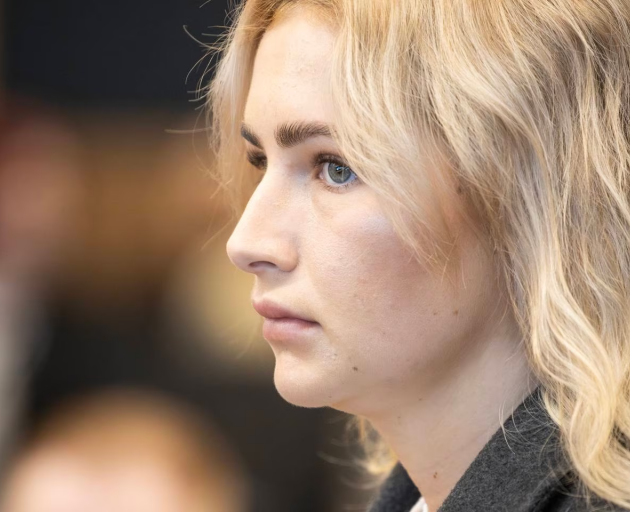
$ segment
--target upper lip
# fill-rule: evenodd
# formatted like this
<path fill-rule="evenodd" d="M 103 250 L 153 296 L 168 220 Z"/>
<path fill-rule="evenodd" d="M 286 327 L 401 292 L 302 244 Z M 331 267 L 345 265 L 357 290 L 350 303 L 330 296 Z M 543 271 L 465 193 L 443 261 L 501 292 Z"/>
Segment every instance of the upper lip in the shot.
<path fill-rule="evenodd" d="M 269 300 L 253 300 L 252 303 L 255 310 L 262 316 L 268 319 L 281 319 L 286 318 L 297 319 L 314 323 L 316 322 L 306 316 L 293 311 L 281 305 Z"/>

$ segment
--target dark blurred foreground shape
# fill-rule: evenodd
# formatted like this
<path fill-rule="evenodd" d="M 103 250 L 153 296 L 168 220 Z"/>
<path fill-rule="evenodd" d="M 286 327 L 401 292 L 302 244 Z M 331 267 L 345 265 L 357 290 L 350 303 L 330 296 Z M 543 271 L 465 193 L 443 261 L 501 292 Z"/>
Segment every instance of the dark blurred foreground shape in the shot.
<path fill-rule="evenodd" d="M 174 500 L 204 495 L 187 489 L 171 470 L 196 474 L 208 482 L 207 491 L 222 480 L 214 471 L 229 459 L 235 461 L 225 473 L 235 475 L 243 502 L 233 506 L 257 512 L 328 512 L 362 510 L 372 491 L 358 488 L 365 480 L 351 464 L 356 448 L 344 439 L 346 416 L 329 410 L 310 410 L 289 406 L 273 388 L 273 355 L 260 336 L 260 328 L 248 301 L 251 280 L 231 267 L 223 249 L 230 228 L 228 212 L 204 171 L 210 165 L 202 112 L 195 93 L 208 62 L 198 41 L 212 42 L 226 18 L 228 1 L 150 0 L 11 0 L 4 2 L 0 147 L 0 399 L 9 421 L 0 439 L 9 439 L 6 499 L 20 500 L 42 486 L 80 483 L 86 494 L 106 491 L 94 488 L 94 470 L 109 474 L 110 489 L 152 489 L 156 481 L 171 482 L 160 487 Z M 204 445 L 204 435 L 223 440 L 224 455 Z M 35 504 L 13 501 L 31 512 L 52 512 Z M 122 476 L 133 473 L 147 477 L 131 486 Z M 192 464 L 186 470 L 174 462 L 181 456 Z M 68 478 L 49 478 L 51 472 Z"/>

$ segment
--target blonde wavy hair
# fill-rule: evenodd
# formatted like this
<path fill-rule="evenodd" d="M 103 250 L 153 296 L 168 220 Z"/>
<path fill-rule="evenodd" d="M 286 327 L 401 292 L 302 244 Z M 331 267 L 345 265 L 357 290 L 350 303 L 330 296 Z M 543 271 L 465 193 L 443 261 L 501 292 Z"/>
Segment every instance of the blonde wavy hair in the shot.
<path fill-rule="evenodd" d="M 486 240 L 523 336 L 531 368 L 542 385 L 544 404 L 559 431 L 565 451 L 585 490 L 630 509 L 630 2 L 624 0 L 272 0 L 250 0 L 236 8 L 234 24 L 217 48 L 221 57 L 213 80 L 206 89 L 218 177 L 238 210 L 253 186 L 239 132 L 258 43 L 271 24 L 296 6 L 307 6 L 336 26 L 338 36 L 333 57 L 333 100 L 336 104 L 335 137 L 346 160 L 379 196 L 401 238 L 437 272 L 453 256 L 454 241 L 443 218 L 451 179 L 469 208 L 470 225 Z M 421 164 L 429 155 L 448 161 L 450 176 Z M 390 454 L 370 469 L 385 472 L 392 467 L 391 453 L 379 446 L 374 454 Z M 366 442 L 373 438 L 366 424 L 360 424 Z"/>

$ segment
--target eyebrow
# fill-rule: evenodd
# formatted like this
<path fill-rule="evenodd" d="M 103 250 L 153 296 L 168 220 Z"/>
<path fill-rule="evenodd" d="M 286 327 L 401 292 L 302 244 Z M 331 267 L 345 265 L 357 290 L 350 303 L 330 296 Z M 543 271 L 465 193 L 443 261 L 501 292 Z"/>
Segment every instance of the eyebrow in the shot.
<path fill-rule="evenodd" d="M 290 148 L 300 144 L 310 138 L 322 136 L 332 138 L 332 132 L 329 126 L 323 123 L 311 122 L 293 122 L 291 123 L 283 123 L 276 128 L 274 135 L 277 145 L 283 148 Z M 241 136 L 246 140 L 259 149 L 263 149 L 262 143 L 251 127 L 244 123 L 241 125 Z"/>

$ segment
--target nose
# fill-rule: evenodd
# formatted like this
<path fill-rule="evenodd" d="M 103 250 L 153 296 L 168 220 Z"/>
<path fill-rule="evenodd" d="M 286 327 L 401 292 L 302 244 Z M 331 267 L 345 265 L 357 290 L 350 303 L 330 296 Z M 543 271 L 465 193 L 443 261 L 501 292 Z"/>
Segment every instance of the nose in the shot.
<path fill-rule="evenodd" d="M 272 272 L 290 272 L 297 266 L 298 256 L 296 242 L 299 223 L 294 206 L 295 200 L 291 198 L 288 188 L 274 182 L 269 176 L 265 176 L 251 197 L 239 221 L 227 243 L 227 254 L 233 264 L 244 271 L 258 275 Z"/>

